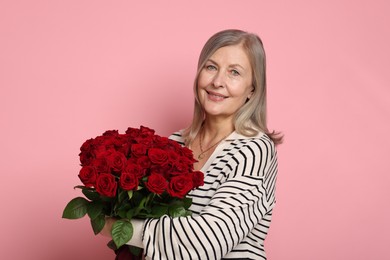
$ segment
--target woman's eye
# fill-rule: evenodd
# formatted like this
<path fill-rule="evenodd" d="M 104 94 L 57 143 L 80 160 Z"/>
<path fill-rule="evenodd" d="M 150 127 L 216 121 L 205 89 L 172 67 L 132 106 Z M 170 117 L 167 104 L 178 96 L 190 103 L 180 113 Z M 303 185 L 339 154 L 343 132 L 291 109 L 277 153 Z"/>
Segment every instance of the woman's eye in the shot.
<path fill-rule="evenodd" d="M 240 74 L 237 70 L 233 70 L 231 71 L 232 75 L 237 76 L 241 75 Z"/>
<path fill-rule="evenodd" d="M 213 65 L 207 65 L 206 68 L 208 70 L 216 70 L 216 67 Z"/>

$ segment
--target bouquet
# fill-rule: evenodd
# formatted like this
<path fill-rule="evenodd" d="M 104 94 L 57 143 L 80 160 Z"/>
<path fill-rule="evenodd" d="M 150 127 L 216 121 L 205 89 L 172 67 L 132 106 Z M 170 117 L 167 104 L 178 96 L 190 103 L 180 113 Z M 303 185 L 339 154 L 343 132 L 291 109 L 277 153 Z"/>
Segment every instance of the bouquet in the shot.
<path fill-rule="evenodd" d="M 117 219 L 112 228 L 111 232 L 113 240 L 108 244 L 113 250 L 117 249 L 130 240 L 133 234 L 133 229 L 130 219 L 135 218 L 157 218 L 165 214 L 174 217 L 191 215 L 189 209 L 192 202 L 187 196 L 190 191 L 202 185 L 204 177 L 202 172 L 194 170 L 193 165 L 196 161 L 191 150 L 170 139 L 156 135 L 154 130 L 147 127 L 142 126 L 138 128 L 128 128 L 124 135 L 115 130 L 107 131 L 100 136 L 86 141 L 82 144 L 80 155 L 81 168 L 78 176 L 83 184 L 75 187 L 81 190 L 85 197 L 76 197 L 69 202 L 63 212 L 63 218 L 72 219 L 78 219 L 88 215 L 90 219 L 92 228 L 95 235 L 101 232 L 105 224 L 106 217 L 111 217 Z"/>

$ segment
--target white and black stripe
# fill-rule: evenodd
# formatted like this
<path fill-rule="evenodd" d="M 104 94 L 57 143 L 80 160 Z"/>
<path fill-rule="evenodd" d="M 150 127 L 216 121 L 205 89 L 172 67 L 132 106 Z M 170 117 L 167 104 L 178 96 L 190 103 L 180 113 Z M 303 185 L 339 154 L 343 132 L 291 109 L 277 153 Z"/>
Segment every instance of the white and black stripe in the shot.
<path fill-rule="evenodd" d="M 275 204 L 275 186 L 277 171 L 277 154 L 273 143 L 264 133 L 254 137 L 246 137 L 233 132 L 224 142 L 220 143 L 209 160 L 210 164 L 203 168 L 205 175 L 204 185 L 188 194 L 193 198 L 193 203 L 190 209 L 194 213 L 189 217 L 171 218 L 167 216 L 156 219 L 149 219 L 145 221 L 143 239 L 147 259 L 234 259 L 266 259 L 264 248 L 264 242 L 270 225 L 273 208 Z M 180 132 L 173 134 L 170 138 L 184 145 Z"/>

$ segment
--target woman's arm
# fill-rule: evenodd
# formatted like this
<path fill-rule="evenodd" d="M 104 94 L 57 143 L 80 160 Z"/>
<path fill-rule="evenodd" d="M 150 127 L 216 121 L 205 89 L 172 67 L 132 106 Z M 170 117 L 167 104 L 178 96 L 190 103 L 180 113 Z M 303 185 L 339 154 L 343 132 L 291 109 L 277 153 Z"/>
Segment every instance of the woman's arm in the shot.
<path fill-rule="evenodd" d="M 186 217 L 172 218 L 165 216 L 158 219 L 148 219 L 145 223 L 143 243 L 144 242 L 146 255 L 154 259 L 219 259 L 223 257 L 241 242 L 272 208 L 275 202 L 274 195 L 275 182 L 277 170 L 277 162 L 275 149 L 271 141 L 264 139 L 254 139 L 236 151 L 232 157 L 227 162 L 223 162 L 224 167 L 206 174 L 224 175 L 224 180 L 215 191 L 208 205 L 197 215 Z M 219 181 L 217 175 L 214 181 Z M 207 196 L 207 190 L 203 196 Z"/>

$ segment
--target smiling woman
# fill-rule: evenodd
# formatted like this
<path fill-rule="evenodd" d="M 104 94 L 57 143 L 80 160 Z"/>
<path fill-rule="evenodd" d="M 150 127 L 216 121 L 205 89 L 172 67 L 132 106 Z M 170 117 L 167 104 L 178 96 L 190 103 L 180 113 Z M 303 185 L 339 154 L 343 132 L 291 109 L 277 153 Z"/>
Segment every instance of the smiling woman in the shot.
<path fill-rule="evenodd" d="M 275 187 L 278 164 L 275 145 L 281 142 L 282 136 L 267 129 L 266 112 L 265 55 L 260 38 L 253 34 L 238 30 L 226 30 L 213 35 L 204 47 L 200 55 L 197 74 L 194 82 L 195 100 L 194 116 L 192 123 L 188 128 L 173 134 L 170 138 L 192 149 L 198 161 L 194 164 L 194 168 L 205 173 L 204 185 L 190 192 L 189 196 L 193 202 L 190 209 L 193 215 L 173 218 L 166 215 L 156 219 L 148 219 L 134 222 L 134 234 L 129 244 L 144 248 L 145 259 L 266 259 L 264 243 L 270 224 L 275 203 Z M 103 233 L 109 235 L 110 225 L 108 221 Z M 123 259 L 119 254 L 118 259 Z"/>

